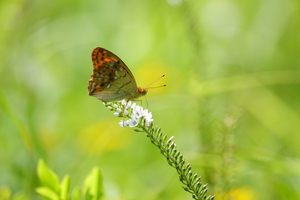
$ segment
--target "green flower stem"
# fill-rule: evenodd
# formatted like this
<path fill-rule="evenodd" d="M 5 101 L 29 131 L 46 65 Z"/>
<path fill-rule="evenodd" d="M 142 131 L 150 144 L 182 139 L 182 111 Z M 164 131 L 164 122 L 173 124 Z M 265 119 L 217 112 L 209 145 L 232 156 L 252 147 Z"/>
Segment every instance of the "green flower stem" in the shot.
<path fill-rule="evenodd" d="M 170 166 L 174 167 L 179 175 L 179 180 L 187 187 L 183 187 L 184 190 L 192 194 L 193 198 L 197 200 L 213 200 L 215 196 L 210 196 L 206 197 L 207 190 L 207 184 L 202 186 L 201 181 L 201 177 L 197 177 L 197 172 L 193 177 L 191 166 L 189 163 L 184 167 L 185 160 L 180 152 L 176 148 L 176 144 L 171 140 L 174 138 L 170 138 L 166 143 L 165 141 L 168 135 L 161 136 L 163 135 L 160 128 L 156 127 L 154 129 L 152 124 L 149 128 L 142 125 L 146 122 L 138 125 L 137 128 L 141 128 L 145 132 L 147 133 L 147 137 L 149 137 L 151 142 L 158 147 L 160 151 L 166 158 Z"/>
<path fill-rule="evenodd" d="M 171 140 L 173 140 L 173 136 L 167 141 L 167 135 L 162 133 L 161 128 L 157 126 L 154 129 L 152 121 L 153 121 L 151 112 L 149 113 L 147 109 L 145 110 L 140 106 L 132 105 L 125 102 L 112 102 L 108 103 L 103 104 L 112 111 L 117 111 L 116 116 L 123 117 L 123 120 L 119 123 L 121 127 L 131 126 L 139 129 L 133 129 L 137 132 L 145 132 L 150 139 L 153 144 L 159 148 L 161 154 L 165 156 L 169 165 L 176 169 L 176 170 L 179 175 L 179 179 L 185 186 L 182 188 L 186 191 L 192 194 L 192 197 L 197 200 L 213 200 L 215 196 L 205 196 L 208 190 L 207 185 L 208 184 L 202 185 L 201 181 L 201 177 L 198 177 L 197 173 L 193 175 L 192 170 L 191 164 L 189 163 L 185 165 L 185 160 L 182 153 L 178 150 L 177 150 L 175 142 Z M 123 113 L 127 112 L 129 114 L 125 116 L 121 115 L 123 109 Z M 129 120 L 125 121 L 125 118 Z"/>

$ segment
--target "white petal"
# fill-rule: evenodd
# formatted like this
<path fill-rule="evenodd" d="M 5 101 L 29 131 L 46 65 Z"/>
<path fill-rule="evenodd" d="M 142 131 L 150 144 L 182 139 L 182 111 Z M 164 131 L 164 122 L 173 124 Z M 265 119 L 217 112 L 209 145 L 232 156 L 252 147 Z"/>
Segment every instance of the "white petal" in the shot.
<path fill-rule="evenodd" d="M 152 116 L 152 115 L 148 117 L 145 119 L 148 121 L 153 121 Z"/>
<path fill-rule="evenodd" d="M 129 127 L 136 127 L 138 124 L 139 123 L 135 120 L 128 120 Z"/>
<path fill-rule="evenodd" d="M 126 110 L 124 112 L 125 117 L 126 116 L 130 113 Z"/>
<path fill-rule="evenodd" d="M 146 127 L 150 127 L 151 122 L 150 124 L 150 122 L 146 122 L 145 125 Z"/>
<path fill-rule="evenodd" d="M 114 115 L 118 117 L 120 116 L 118 112 L 115 112 Z"/>
<path fill-rule="evenodd" d="M 127 103 L 124 99 L 121 101 L 121 102 L 124 107 Z"/>
<path fill-rule="evenodd" d="M 136 107 L 133 109 L 133 114 L 136 118 L 140 118 L 142 115 L 142 110 L 143 112 L 142 107 L 138 106 L 134 106 Z"/>
<path fill-rule="evenodd" d="M 133 109 L 135 109 L 136 105 L 136 103 L 133 103 L 131 107 Z"/>
<path fill-rule="evenodd" d="M 151 122 L 155 120 L 152 119 L 146 119 L 146 122 Z"/>
<path fill-rule="evenodd" d="M 137 105 L 136 108 L 137 111 L 138 109 L 140 113 L 141 111 L 142 113 L 143 109 L 141 106 Z"/>
<path fill-rule="evenodd" d="M 131 101 L 129 101 L 126 106 L 125 108 L 127 109 L 130 108 L 131 104 Z"/>
<path fill-rule="evenodd" d="M 148 109 L 144 109 L 146 110 L 143 110 L 142 114 L 143 112 L 143 116 L 147 115 L 148 113 Z"/>
<path fill-rule="evenodd" d="M 123 127 L 127 127 L 128 125 L 128 121 L 123 121 L 122 119 L 119 123 L 120 126 Z"/>
<path fill-rule="evenodd" d="M 169 140 L 166 142 L 169 143 L 173 140 L 174 136 L 171 136 Z"/>
<path fill-rule="evenodd" d="M 143 113 L 143 116 L 147 118 L 152 118 L 152 113 L 151 112 L 149 113 Z"/>
<path fill-rule="evenodd" d="M 145 110 L 144 110 L 142 114 L 146 120 L 151 120 L 152 116 L 152 115 L 151 111 L 150 113 L 148 113 L 148 109 L 147 109 Z M 152 119 L 152 121 L 153 121 L 153 120 Z"/>
<path fill-rule="evenodd" d="M 120 113 L 123 111 L 119 108 L 117 108 L 117 112 Z"/>

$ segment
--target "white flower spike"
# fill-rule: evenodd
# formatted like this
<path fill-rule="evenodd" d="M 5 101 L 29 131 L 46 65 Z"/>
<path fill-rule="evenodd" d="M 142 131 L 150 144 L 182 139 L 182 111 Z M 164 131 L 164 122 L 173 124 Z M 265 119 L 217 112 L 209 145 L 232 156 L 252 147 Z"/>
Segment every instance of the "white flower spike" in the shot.
<path fill-rule="evenodd" d="M 145 122 L 144 127 L 150 127 L 153 121 L 151 112 L 148 112 L 148 109 L 145 109 L 144 111 L 143 107 L 136 105 L 136 103 L 127 102 L 124 100 L 123 100 L 119 103 L 115 103 L 114 102 L 113 107 L 107 105 L 112 105 L 111 103 L 109 104 L 104 104 L 111 110 L 115 110 L 114 115 L 118 117 L 122 116 L 121 113 L 123 113 L 124 114 L 123 119 L 119 123 L 121 127 L 125 127 L 129 126 L 130 127 L 134 127 L 138 126 L 141 121 L 146 121 Z M 130 117 L 129 118 L 128 120 L 124 120 L 124 116 Z"/>

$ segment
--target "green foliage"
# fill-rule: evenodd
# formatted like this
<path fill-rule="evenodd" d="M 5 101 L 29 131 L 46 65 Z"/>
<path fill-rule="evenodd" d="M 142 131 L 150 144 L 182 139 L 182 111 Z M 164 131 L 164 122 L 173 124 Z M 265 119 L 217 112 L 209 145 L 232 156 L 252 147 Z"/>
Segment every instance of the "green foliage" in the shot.
<path fill-rule="evenodd" d="M 155 85 L 166 84 L 164 88 L 150 89 L 142 105 L 152 110 L 155 123 L 160 125 L 165 133 L 172 134 L 188 162 L 192 163 L 193 173 L 198 172 L 203 182 L 208 183 L 210 193 L 223 200 L 236 199 L 241 196 L 250 200 L 259 199 L 300 199 L 300 134 L 300 61 L 300 0 L 294 0 L 142 0 L 125 0 L 95 1 L 91 0 L 51 1 L 0 0 L 0 188 L 9 188 L 11 199 L 20 194 L 31 200 L 41 198 L 34 190 L 41 184 L 36 175 L 36 164 L 39 158 L 47 159 L 47 165 L 54 166 L 58 175 L 69 173 L 72 178 L 71 192 L 80 200 L 83 188 L 72 187 L 83 184 L 82 180 L 94 166 L 98 166 L 106 172 L 105 178 L 108 183 L 105 193 L 106 199 L 173 200 L 190 199 L 190 193 L 181 190 L 182 183 L 177 180 L 177 173 L 169 167 L 143 134 L 136 134 L 130 129 L 119 129 L 116 120 L 101 103 L 87 94 L 88 80 L 92 72 L 91 52 L 97 46 L 103 47 L 115 53 L 125 62 L 133 74 L 138 86 L 144 87 L 164 73 L 166 78 Z M 154 173 L 160 177 L 150 176 Z"/>
<path fill-rule="evenodd" d="M 91 172 L 86 178 L 83 185 L 83 189 L 75 188 L 71 196 L 70 191 L 70 184 L 71 184 L 69 175 L 65 175 L 60 184 L 60 182 L 58 177 L 51 169 L 47 167 L 43 160 L 39 160 L 38 165 L 37 171 L 39 179 L 43 186 L 36 188 L 36 192 L 42 196 L 48 199 L 53 200 L 78 200 L 82 199 L 87 200 L 100 200 L 103 196 L 102 176 L 100 171 L 97 167 L 93 168 Z"/>
<path fill-rule="evenodd" d="M 15 194 L 13 195 L 11 190 L 9 189 L 11 188 L 5 187 L 1 187 L 0 190 L 0 200 L 29 200 L 24 194 L 20 193 Z"/>

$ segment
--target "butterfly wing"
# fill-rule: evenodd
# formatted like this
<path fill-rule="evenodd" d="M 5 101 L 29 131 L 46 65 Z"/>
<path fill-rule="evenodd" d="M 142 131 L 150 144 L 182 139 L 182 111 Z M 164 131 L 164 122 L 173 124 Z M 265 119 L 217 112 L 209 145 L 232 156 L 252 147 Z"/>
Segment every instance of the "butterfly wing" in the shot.
<path fill-rule="evenodd" d="M 93 50 L 92 55 L 93 68 L 93 72 L 89 81 L 88 91 L 90 96 L 94 96 L 103 101 L 116 101 L 124 99 L 127 100 L 131 99 L 134 96 L 138 89 L 133 75 L 129 69 L 121 59 L 117 56 L 111 52 L 102 48 L 98 47 Z"/>

